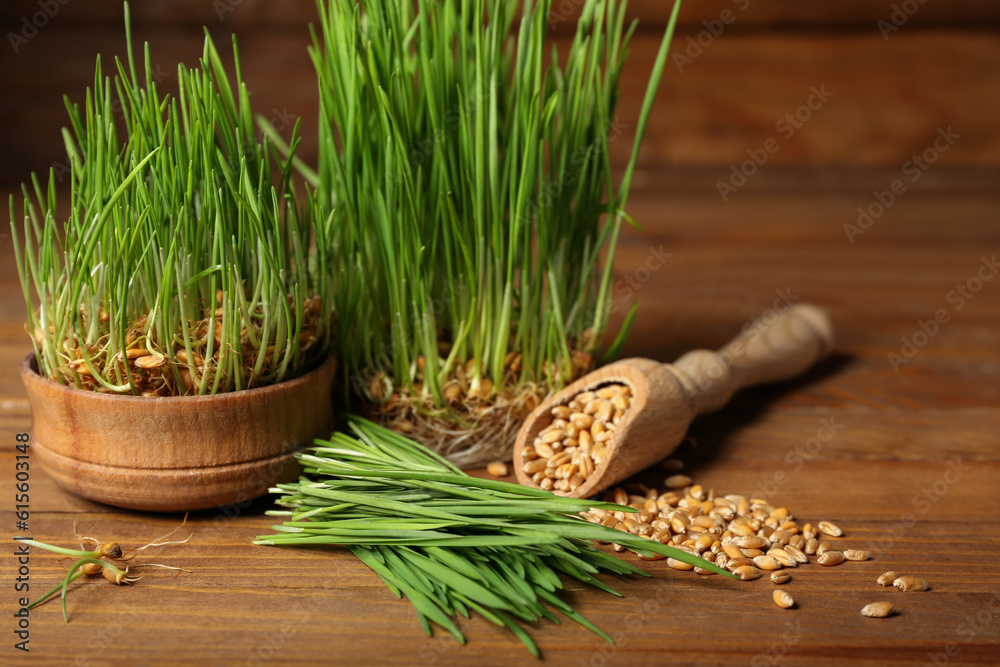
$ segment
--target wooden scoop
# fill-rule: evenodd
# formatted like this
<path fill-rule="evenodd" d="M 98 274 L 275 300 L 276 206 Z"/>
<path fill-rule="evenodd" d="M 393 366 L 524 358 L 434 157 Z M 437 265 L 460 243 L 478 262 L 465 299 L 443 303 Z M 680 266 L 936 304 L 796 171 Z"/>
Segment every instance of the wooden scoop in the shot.
<path fill-rule="evenodd" d="M 514 466 L 517 478 L 522 485 L 537 486 L 522 469 L 522 452 L 552 421 L 551 408 L 569 403 L 577 394 L 611 384 L 624 384 L 632 389 L 632 402 L 610 440 L 604 443 L 608 454 L 584 483 L 568 495 L 579 498 L 588 497 L 623 480 L 668 456 L 680 443 L 694 417 L 723 408 L 737 390 L 754 385 L 786 380 L 800 374 L 829 354 L 834 344 L 833 328 L 825 312 L 811 305 L 796 305 L 761 326 L 747 329 L 719 351 L 697 350 L 685 354 L 672 365 L 647 359 L 635 358 L 618 361 L 590 373 L 547 400 L 530 414 L 520 430 L 514 449 Z"/>

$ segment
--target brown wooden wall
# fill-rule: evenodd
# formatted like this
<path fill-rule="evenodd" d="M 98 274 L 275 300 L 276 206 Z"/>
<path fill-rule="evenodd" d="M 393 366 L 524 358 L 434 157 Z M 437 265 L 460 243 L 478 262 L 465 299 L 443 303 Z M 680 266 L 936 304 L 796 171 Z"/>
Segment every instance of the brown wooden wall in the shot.
<path fill-rule="evenodd" d="M 988 0 L 845 0 L 833 4 L 782 0 L 704 0 L 686 4 L 643 157 L 644 165 L 727 169 L 774 139 L 778 148 L 767 156 L 771 167 L 827 166 L 894 169 L 932 143 L 938 130 L 951 126 L 960 137 L 939 160 L 942 167 L 1000 166 L 1000 3 Z M 3 42 L 0 46 L 0 182 L 13 183 L 64 158 L 59 130 L 65 123 L 63 93 L 78 101 L 92 78 L 95 55 L 107 58 L 124 52 L 121 3 L 116 0 L 4 0 L 0 7 Z M 199 54 L 203 24 L 223 45 L 236 32 L 257 111 L 280 118 L 302 115 L 306 130 L 305 157 L 312 156 L 316 103 L 315 84 L 306 51 L 308 24 L 315 12 L 313 0 L 146 0 L 132 3 L 136 38 L 150 41 L 157 70 L 168 89 L 178 61 L 194 64 Z M 671 6 L 666 0 L 632 0 L 630 12 L 643 22 L 634 44 L 635 62 L 649 62 Z M 621 122 L 629 126 L 614 146 L 619 160 L 626 155 L 647 71 L 637 65 L 627 70 L 625 86 L 633 90 L 620 110 Z M 582 0 L 555 0 L 555 30 L 567 30 Z M 799 127 L 782 119 L 797 112 L 810 118 Z M 824 92 L 825 103 L 813 96 L 814 110 L 804 109 L 815 89 Z"/>

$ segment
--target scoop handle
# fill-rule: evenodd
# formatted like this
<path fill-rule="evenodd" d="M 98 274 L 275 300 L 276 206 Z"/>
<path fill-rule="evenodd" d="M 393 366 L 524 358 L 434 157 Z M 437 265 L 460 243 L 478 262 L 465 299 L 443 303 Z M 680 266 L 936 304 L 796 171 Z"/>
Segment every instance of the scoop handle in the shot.
<path fill-rule="evenodd" d="M 828 355 L 834 347 L 833 327 L 827 314 L 813 305 L 798 304 L 769 319 L 766 315 L 745 326 L 742 333 L 718 351 L 696 350 L 684 355 L 668 367 L 682 384 L 691 401 L 695 415 L 714 411 L 727 404 L 735 392 L 746 387 L 789 379 L 800 374 Z"/>

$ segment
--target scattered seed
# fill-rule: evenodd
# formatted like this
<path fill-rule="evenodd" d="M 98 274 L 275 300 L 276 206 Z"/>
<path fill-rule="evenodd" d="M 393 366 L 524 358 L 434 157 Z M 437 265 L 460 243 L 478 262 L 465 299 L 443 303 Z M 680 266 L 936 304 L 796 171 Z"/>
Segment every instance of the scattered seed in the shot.
<path fill-rule="evenodd" d="M 795 603 L 792 597 L 786 591 L 778 589 L 774 591 L 772 596 L 775 603 L 779 607 L 787 609 L 793 607 Z"/>
<path fill-rule="evenodd" d="M 786 521 L 780 524 L 779 529 L 788 533 L 789 533 L 789 541 L 791 537 L 800 532 L 800 528 L 798 524 L 794 521 Z"/>
<path fill-rule="evenodd" d="M 791 555 L 797 563 L 802 564 L 808 563 L 808 557 L 801 549 L 791 544 L 784 546 L 784 551 Z"/>
<path fill-rule="evenodd" d="M 817 561 L 820 565 L 829 566 L 837 565 L 844 562 L 845 558 L 842 552 L 834 550 L 828 550 L 818 557 Z"/>
<path fill-rule="evenodd" d="M 506 477 L 509 473 L 506 463 L 499 461 L 495 461 L 488 464 L 487 471 L 492 477 Z"/>
<path fill-rule="evenodd" d="M 694 566 L 689 564 L 682 561 L 676 560 L 672 558 L 667 558 L 667 565 L 673 569 L 678 570 L 683 570 L 688 571 L 694 569 Z"/>
<path fill-rule="evenodd" d="M 750 509 L 750 505 L 749 501 L 745 498 L 740 498 L 737 507 L 736 511 L 737 515 L 742 516 L 748 514 Z"/>
<path fill-rule="evenodd" d="M 696 541 L 695 547 L 698 552 L 702 553 L 710 549 L 711 545 L 715 540 L 710 534 L 704 534 L 695 539 L 695 543 Z"/>
<path fill-rule="evenodd" d="M 875 618 L 883 618 L 892 614 L 894 610 L 894 605 L 890 602 L 873 602 L 875 603 L 870 603 L 861 609 L 861 613 L 863 616 Z"/>
<path fill-rule="evenodd" d="M 665 470 L 672 471 L 677 471 L 682 470 L 684 466 L 683 462 L 679 459 L 673 458 L 669 458 L 662 461 L 662 466 Z"/>
<path fill-rule="evenodd" d="M 762 570 L 770 571 L 781 570 L 782 565 L 774 556 L 768 555 L 755 556 L 753 560 L 756 567 Z"/>
<path fill-rule="evenodd" d="M 741 550 L 735 545 L 731 543 L 724 543 L 722 546 L 723 551 L 731 558 L 742 558 L 743 554 Z"/>
<path fill-rule="evenodd" d="M 879 585 L 885 587 L 892 586 L 894 581 L 900 576 L 894 571 L 887 571 L 878 577 L 877 582 Z"/>
<path fill-rule="evenodd" d="M 810 563 L 810 558 L 827 568 L 847 561 L 863 561 L 872 557 L 869 551 L 858 549 L 836 550 L 828 540 L 818 538 L 843 534 L 839 527 L 827 521 L 820 522 L 818 528 L 807 522 L 800 527 L 787 507 L 776 507 L 765 499 L 734 495 L 718 495 L 714 489 L 695 484 L 688 475 L 676 474 L 664 481 L 672 487 L 665 492 L 636 482 L 605 492 L 601 500 L 633 507 L 638 513 L 592 511 L 583 515 L 587 520 L 612 526 L 685 551 L 702 558 L 746 581 L 769 574 L 773 583 L 782 584 L 792 579 L 784 569 Z M 927 583 L 918 577 L 900 578 L 893 571 L 879 577 L 880 586 L 895 584 L 901 590 L 926 590 Z M 671 559 L 669 567 L 705 575 L 711 571 Z M 568 463 L 577 468 L 573 480 L 585 479 L 582 463 L 587 457 L 579 452 Z M 677 470 L 679 465 L 663 462 L 664 469 Z M 601 421 L 594 421 L 594 431 L 605 427 Z M 550 465 L 545 474 L 556 474 L 549 459 Z M 584 404 L 572 409 L 585 409 Z"/>
<path fill-rule="evenodd" d="M 767 556 L 773 558 L 783 567 L 797 567 L 798 563 L 794 557 L 785 549 L 778 548 L 774 548 L 767 552 Z"/>
<path fill-rule="evenodd" d="M 782 529 L 779 529 L 772 532 L 768 538 L 772 544 L 777 544 L 780 546 L 788 545 L 792 536 L 789 532 Z"/>
<path fill-rule="evenodd" d="M 762 573 L 758 568 L 751 565 L 743 565 L 732 570 L 732 573 L 740 579 L 746 581 L 757 579 L 761 577 Z"/>
<path fill-rule="evenodd" d="M 750 536 L 738 537 L 733 539 L 733 541 L 738 547 L 750 549 L 760 549 L 765 548 L 770 545 L 766 539 L 755 535 Z"/>
<path fill-rule="evenodd" d="M 786 583 L 791 580 L 791 575 L 785 571 L 780 570 L 772 572 L 770 577 L 772 582 L 776 584 L 782 584 Z"/>
<path fill-rule="evenodd" d="M 749 525 L 741 523 L 733 523 L 730 527 L 730 529 L 734 535 L 741 536 L 751 536 L 754 534 L 754 530 Z"/>
<path fill-rule="evenodd" d="M 834 524 L 828 521 L 820 521 L 817 526 L 821 532 L 834 537 L 840 537 L 844 534 L 841 528 Z"/>
<path fill-rule="evenodd" d="M 732 572 L 736 569 L 740 567 L 753 566 L 753 560 L 745 557 L 736 558 L 730 559 L 728 565 L 728 569 Z"/>
<path fill-rule="evenodd" d="M 690 486 L 691 482 L 691 478 L 683 474 L 679 474 L 668 477 L 663 484 L 670 489 L 678 489 Z"/>
<path fill-rule="evenodd" d="M 905 592 L 926 591 L 929 587 L 928 583 L 922 578 L 911 575 L 903 575 L 893 581 L 893 586 L 899 590 Z"/>

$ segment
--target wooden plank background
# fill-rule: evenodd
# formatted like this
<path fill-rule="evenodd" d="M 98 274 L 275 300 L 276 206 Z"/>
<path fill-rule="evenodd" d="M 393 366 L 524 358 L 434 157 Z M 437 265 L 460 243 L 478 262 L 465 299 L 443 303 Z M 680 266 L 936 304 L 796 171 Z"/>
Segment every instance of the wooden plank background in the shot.
<path fill-rule="evenodd" d="M 951 125 L 963 138 L 942 160 L 943 165 L 989 166 L 1000 163 L 1000 141 L 991 127 L 996 117 L 986 111 L 1000 106 L 1000 5 L 986 0 L 923 4 L 900 29 L 884 38 L 877 22 L 891 19 L 893 2 L 839 2 L 835 11 L 822 3 L 766 2 L 747 4 L 717 0 L 685 6 L 672 62 L 662 88 L 644 159 L 646 166 L 727 166 L 747 159 L 746 153 L 770 137 L 782 138 L 780 150 L 770 157 L 770 165 L 813 165 L 896 168 L 932 140 L 938 127 Z M 29 173 L 65 163 L 60 128 L 66 124 L 63 94 L 79 102 L 93 76 L 95 57 L 100 52 L 107 67 L 125 51 L 120 3 L 109 0 L 68 2 L 14 53 L 10 34 L 31 34 L 23 25 L 39 11 L 37 1 L 13 0 L 0 7 L 0 24 L 6 37 L 0 74 L 0 145 L 5 146 L 0 182 L 19 183 Z M 134 6 L 136 41 L 150 40 L 156 77 L 170 91 L 178 62 L 196 64 L 205 24 L 223 48 L 233 32 L 239 37 L 246 76 L 257 113 L 280 120 L 302 116 L 305 129 L 315 128 L 316 91 L 306 47 L 309 41 L 306 25 L 315 12 L 308 0 L 283 3 L 230 0 L 140 3 Z M 647 28 L 636 36 L 620 118 L 624 127 L 615 149 L 619 163 L 628 157 L 639 101 L 668 4 L 651 0 L 630 5 Z M 788 126 L 775 126 L 807 102 L 814 85 L 832 93 L 830 101 L 811 114 L 810 131 L 783 138 Z M 716 38 L 703 23 L 717 21 L 726 9 L 735 13 Z M 315 155 L 314 132 L 307 132 L 301 154 L 309 160 Z M 573 26 L 570 19 L 554 26 L 561 31 Z"/>
<path fill-rule="evenodd" d="M 829 309 L 839 333 L 837 355 L 801 380 L 740 395 L 726 410 L 694 424 L 695 442 L 680 451 L 696 481 L 723 492 L 764 493 L 805 520 L 831 519 L 843 525 L 848 546 L 874 547 L 874 560 L 829 569 L 805 565 L 787 586 L 800 607 L 787 612 L 772 605 L 769 582 L 736 583 L 670 571 L 660 563 L 646 564 L 654 580 L 614 582 L 624 599 L 575 588 L 567 594 L 583 613 L 620 640 L 612 648 L 572 624 L 531 629 L 551 665 L 741 664 L 778 665 L 995 664 L 1000 645 L 1000 576 L 994 564 L 1000 540 L 995 508 L 1000 497 L 1000 282 L 990 279 L 960 309 L 948 297 L 1000 250 L 1000 5 L 989 0 L 927 1 L 887 40 L 876 25 L 904 0 L 822 3 L 711 0 L 685 5 L 676 44 L 681 53 L 727 8 L 739 14 L 691 63 L 669 65 L 630 208 L 644 230 L 627 230 L 615 263 L 620 309 L 637 298 L 641 310 L 627 353 L 668 361 L 695 347 L 717 347 L 769 306 L 780 289 Z M 247 543 L 270 524 L 261 500 L 246 509 L 203 512 L 192 518 L 192 543 L 164 549 L 152 560 L 192 570 L 177 577 L 152 574 L 131 589 L 92 584 L 72 592 L 68 627 L 54 603 L 32 612 L 32 652 L 27 658 L 12 651 L 10 616 L 1 625 L 0 665 L 219 664 L 523 665 L 529 659 L 514 638 L 479 619 L 462 624 L 471 642 L 462 648 L 446 637 L 424 638 L 407 603 L 397 602 L 369 571 L 342 551 L 267 551 Z M 69 0 L 15 55 L 6 36 L 39 10 L 37 0 L 1 4 L 0 195 L 7 197 L 26 174 L 61 160 L 62 94 L 78 99 L 91 78 L 94 55 L 123 51 L 119 2 Z M 221 21 L 212 2 L 134 2 L 137 37 L 149 40 L 167 88 L 175 62 L 196 60 L 203 23 L 220 42 L 236 31 L 258 112 L 303 115 L 307 132 L 315 123 L 315 92 L 305 47 L 312 1 L 227 0 Z M 33 469 L 31 530 L 35 538 L 66 543 L 75 517 L 93 533 L 140 545 L 170 528 L 180 517 L 124 512 L 71 497 Z M 29 348 L 9 240 L 0 229 L 0 488 L 12 489 L 14 433 L 30 430 L 30 413 L 15 367 Z M 633 125 L 667 2 L 632 0 L 632 12 L 644 20 L 624 85 L 620 119 Z M 896 179 L 908 179 L 903 166 L 948 127 L 961 136 L 852 244 L 844 229 Z M 716 185 L 773 137 L 781 148 L 724 202 Z M 951 318 L 898 372 L 887 360 L 941 307 Z M 916 595 L 880 590 L 873 578 L 888 568 L 926 576 L 933 591 Z M 806 102 L 814 85 L 834 94 L 787 139 L 776 124 Z M 797 468 L 787 458 L 814 437 L 824 418 L 840 425 L 837 436 Z M 36 551 L 32 559 L 33 594 L 60 579 L 65 563 Z M 895 601 L 900 615 L 882 621 L 861 618 L 858 609 L 876 598 Z M 15 565 L 11 556 L 0 559 L 5 611 L 13 608 Z M 659 271 L 643 272 L 652 248 L 672 254 Z M 14 533 L 13 500 L 0 503 L 0 527 Z M 630 126 L 613 146 L 619 165 L 628 151 Z M 941 482 L 956 460 L 963 475 L 956 485 Z M 777 472 L 788 472 L 788 481 L 771 489 Z M 931 488 L 934 503 L 919 500 Z"/>

